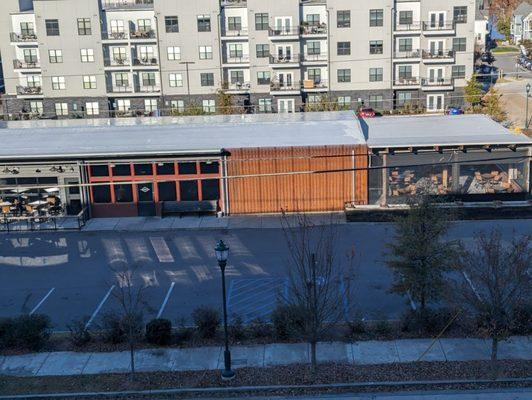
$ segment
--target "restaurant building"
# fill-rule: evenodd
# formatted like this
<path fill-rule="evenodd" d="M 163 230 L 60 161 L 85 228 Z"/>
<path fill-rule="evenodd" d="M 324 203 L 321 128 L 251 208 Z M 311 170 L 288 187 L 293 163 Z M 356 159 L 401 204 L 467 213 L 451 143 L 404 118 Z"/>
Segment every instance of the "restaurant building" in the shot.
<path fill-rule="evenodd" d="M 518 200 L 530 198 L 530 160 L 532 141 L 523 135 L 514 134 L 482 115 L 391 117 L 360 120 L 351 112 L 329 112 L 325 113 L 270 114 L 194 117 L 6 122 L 0 132 L 4 145 L 0 149 L 0 199 L 11 199 L 21 192 L 38 198 L 47 189 L 56 188 L 66 213 L 75 213 L 86 207 L 93 217 L 164 215 L 167 204 L 215 202 L 215 210 L 224 214 L 339 211 L 350 205 L 362 206 L 405 203 L 410 195 L 424 193 L 459 197 L 463 200 Z"/>

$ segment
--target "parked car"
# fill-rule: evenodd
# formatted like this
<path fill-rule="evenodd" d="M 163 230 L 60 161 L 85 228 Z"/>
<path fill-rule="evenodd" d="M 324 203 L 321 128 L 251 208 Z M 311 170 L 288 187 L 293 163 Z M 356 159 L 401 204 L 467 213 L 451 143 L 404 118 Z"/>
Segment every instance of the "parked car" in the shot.
<path fill-rule="evenodd" d="M 358 114 L 359 117 L 364 118 L 374 118 L 376 115 L 376 113 L 372 108 L 366 107 L 359 109 Z"/>
<path fill-rule="evenodd" d="M 463 110 L 459 107 L 452 106 L 448 106 L 445 113 L 448 115 L 459 115 L 463 114 Z"/>

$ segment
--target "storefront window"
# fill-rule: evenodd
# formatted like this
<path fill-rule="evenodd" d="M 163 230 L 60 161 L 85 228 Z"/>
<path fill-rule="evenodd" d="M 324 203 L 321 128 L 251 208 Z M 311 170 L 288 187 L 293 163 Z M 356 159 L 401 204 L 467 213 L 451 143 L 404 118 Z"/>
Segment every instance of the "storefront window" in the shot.
<path fill-rule="evenodd" d="M 195 201 L 199 200 L 198 193 L 198 181 L 194 180 L 195 181 L 183 181 L 179 182 L 180 192 L 180 197 L 181 201 Z"/>
<path fill-rule="evenodd" d="M 94 177 L 100 177 L 109 176 L 109 170 L 107 165 L 94 165 L 90 166 L 90 175 Z"/>
<path fill-rule="evenodd" d="M 153 175 L 153 171 L 152 164 L 136 164 L 135 163 L 134 168 L 135 175 Z"/>
<path fill-rule="evenodd" d="M 218 200 L 220 197 L 219 180 L 217 179 L 206 179 L 208 180 L 203 180 L 201 181 L 202 189 L 202 196 L 203 200 Z"/>
<path fill-rule="evenodd" d="M 197 173 L 197 169 L 196 164 L 195 162 L 180 162 L 182 163 L 178 163 L 178 168 L 179 174 L 195 174 Z"/>
<path fill-rule="evenodd" d="M 389 183 L 388 195 L 392 197 L 419 195 L 446 195 L 452 193 L 452 169 L 450 165 L 438 166 L 429 166 L 405 167 L 397 167 L 389 169 L 389 175 L 388 179 Z"/>
<path fill-rule="evenodd" d="M 460 165 L 460 176 L 459 181 L 461 193 L 473 195 L 478 194 L 521 193 L 526 190 L 526 179 L 524 163 L 495 163 L 491 164 L 484 164 Z"/>
<path fill-rule="evenodd" d="M 156 185 L 158 185 L 159 199 L 159 201 L 176 201 L 177 199 L 176 188 L 175 182 L 160 182 Z"/>
<path fill-rule="evenodd" d="M 133 200 L 132 185 L 128 184 L 116 184 L 118 185 L 114 185 L 114 190 L 116 202 L 120 203 L 129 202 L 133 202 Z"/>
<path fill-rule="evenodd" d="M 93 202 L 96 203 L 110 203 L 111 201 L 111 195 L 110 186 L 108 185 L 95 185 L 92 187 L 93 197 Z"/>
<path fill-rule="evenodd" d="M 173 163 L 161 163 L 157 164 L 157 174 L 160 175 L 174 175 L 175 173 L 175 168 Z"/>
<path fill-rule="evenodd" d="M 202 174 L 210 174 L 219 173 L 219 163 L 216 161 L 212 161 L 210 162 L 201 162 L 200 165 L 200 170 Z"/>
<path fill-rule="evenodd" d="M 130 176 L 131 174 L 131 169 L 129 164 L 118 164 L 114 166 L 113 166 L 112 170 L 113 176 Z"/>

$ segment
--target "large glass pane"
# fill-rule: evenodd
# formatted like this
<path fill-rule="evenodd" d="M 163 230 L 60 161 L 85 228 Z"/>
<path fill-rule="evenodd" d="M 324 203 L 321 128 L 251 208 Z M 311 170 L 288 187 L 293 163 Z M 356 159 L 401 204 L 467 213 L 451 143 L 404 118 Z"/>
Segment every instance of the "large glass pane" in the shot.
<path fill-rule="evenodd" d="M 219 180 L 217 179 L 206 179 L 208 180 L 203 180 L 201 181 L 202 189 L 202 199 L 205 200 L 218 200 L 220 197 Z"/>
<path fill-rule="evenodd" d="M 175 182 L 160 182 L 156 185 L 158 185 L 159 199 L 159 201 L 176 201 L 177 197 L 176 190 L 176 186 Z"/>
<path fill-rule="evenodd" d="M 175 174 L 175 170 L 174 163 L 158 163 L 156 169 L 157 167 L 157 174 L 160 175 L 171 175 Z"/>
<path fill-rule="evenodd" d="M 133 202 L 132 184 L 119 184 L 118 185 L 114 185 L 114 189 L 116 202 L 120 203 L 127 202 Z"/>
<path fill-rule="evenodd" d="M 526 184 L 525 163 L 491 163 L 489 164 L 465 164 L 460 165 L 460 174 L 459 183 L 461 193 L 471 195 L 485 194 L 518 193 L 523 193 L 526 189 Z"/>
<path fill-rule="evenodd" d="M 219 164 L 216 160 L 211 162 L 201 162 L 200 165 L 200 170 L 202 174 L 206 174 L 217 173 L 219 172 Z"/>
<path fill-rule="evenodd" d="M 93 197 L 93 202 L 96 203 L 110 203 L 111 201 L 111 195 L 110 186 L 108 185 L 96 185 L 92 187 Z"/>
<path fill-rule="evenodd" d="M 135 163 L 134 168 L 135 175 L 152 175 L 153 173 L 153 171 L 152 164 L 136 164 Z"/>
<path fill-rule="evenodd" d="M 178 164 L 178 168 L 179 174 L 196 174 L 197 172 L 196 162 L 181 162 L 179 163 Z"/>
<path fill-rule="evenodd" d="M 131 171 L 130 164 L 119 164 L 114 166 L 113 165 L 112 172 L 114 176 L 129 176 L 131 175 Z"/>
<path fill-rule="evenodd" d="M 94 165 L 90 166 L 90 175 L 94 177 L 110 176 L 109 175 L 109 169 L 107 165 Z"/>
<path fill-rule="evenodd" d="M 198 181 L 194 180 L 195 181 L 183 181 L 179 182 L 180 190 L 180 199 L 183 201 L 195 201 L 199 200 L 198 193 Z"/>

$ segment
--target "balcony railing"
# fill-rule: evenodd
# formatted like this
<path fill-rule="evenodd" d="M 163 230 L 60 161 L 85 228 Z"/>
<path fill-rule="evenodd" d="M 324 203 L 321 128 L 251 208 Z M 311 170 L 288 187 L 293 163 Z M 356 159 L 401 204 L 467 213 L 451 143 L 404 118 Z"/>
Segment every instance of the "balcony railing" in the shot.
<path fill-rule="evenodd" d="M 419 77 L 401 77 L 394 79 L 394 83 L 393 81 L 394 86 L 416 86 L 420 84 L 420 80 Z"/>
<path fill-rule="evenodd" d="M 298 27 L 292 28 L 294 27 L 271 28 L 270 26 L 269 31 L 269 36 L 288 36 L 299 35 L 300 33 L 300 28 Z"/>
<path fill-rule="evenodd" d="M 448 31 L 456 29 L 455 28 L 455 22 L 453 21 L 447 21 L 445 22 L 423 22 L 423 31 L 430 32 Z"/>
<path fill-rule="evenodd" d="M 147 93 L 157 93 L 161 91 L 161 87 L 160 86 L 150 85 L 141 85 L 136 88 L 136 92 Z"/>
<path fill-rule="evenodd" d="M 422 26 L 421 22 L 417 22 L 405 23 L 398 22 L 395 28 L 395 30 L 399 32 L 404 31 L 417 31 L 421 30 L 421 26 Z"/>
<path fill-rule="evenodd" d="M 151 39 L 156 37 L 155 31 L 151 29 L 149 30 L 132 30 L 130 33 L 130 38 L 133 39 Z"/>
<path fill-rule="evenodd" d="M 155 66 L 159 63 L 158 62 L 157 58 L 153 57 L 149 58 L 134 58 L 133 65 L 136 66 Z"/>
<path fill-rule="evenodd" d="M 102 3 L 102 7 L 105 9 L 153 9 L 154 5 L 153 0 L 104 0 Z"/>
<path fill-rule="evenodd" d="M 328 88 L 328 81 L 323 79 L 316 80 L 309 79 L 307 80 L 303 80 L 301 83 L 301 88 L 304 89 L 324 89 Z"/>
<path fill-rule="evenodd" d="M 24 86 L 20 85 L 22 86 L 17 86 L 17 94 L 20 95 L 38 95 L 42 94 L 42 90 L 41 86 Z"/>
<path fill-rule="evenodd" d="M 130 60 L 127 58 L 106 58 L 104 61 L 104 65 L 107 66 L 129 66 L 130 64 Z"/>
<path fill-rule="evenodd" d="M 10 39 L 12 43 L 25 42 L 33 42 L 37 41 L 37 35 L 34 33 L 25 33 L 21 34 L 13 33 L 14 32 L 10 33 Z"/>
<path fill-rule="evenodd" d="M 245 55 L 239 56 L 234 57 L 229 55 L 228 57 L 227 54 L 224 58 L 224 63 L 229 64 L 234 64 L 249 63 L 250 59 L 249 55 Z"/>
<path fill-rule="evenodd" d="M 245 5 L 247 2 L 247 0 L 221 0 L 221 5 L 225 7 L 226 6 L 238 6 Z"/>
<path fill-rule="evenodd" d="M 127 32 L 105 32 L 102 34 L 103 38 L 103 39 L 110 40 L 125 40 L 129 39 L 129 36 Z"/>
<path fill-rule="evenodd" d="M 238 29 L 224 29 L 222 32 L 222 36 L 228 37 L 232 37 L 247 36 L 248 34 L 248 28 L 246 27 L 241 27 Z"/>
<path fill-rule="evenodd" d="M 107 92 L 112 93 L 133 93 L 133 87 L 129 85 L 115 85 L 111 86 L 108 86 L 107 88 Z"/>
<path fill-rule="evenodd" d="M 423 78 L 421 81 L 421 86 L 426 87 L 451 86 L 455 85 L 454 84 L 454 79 L 452 78 Z"/>
<path fill-rule="evenodd" d="M 274 56 L 270 55 L 269 60 L 270 64 L 284 64 L 299 63 L 300 57 L 299 55 L 281 56 Z"/>
<path fill-rule="evenodd" d="M 327 53 L 322 53 L 324 54 L 301 54 L 301 61 L 309 62 L 326 61 L 328 60 L 328 56 Z"/>
<path fill-rule="evenodd" d="M 233 83 L 229 82 L 224 82 L 222 87 L 226 90 L 233 91 L 246 91 L 250 90 L 251 86 L 251 82 L 237 82 Z"/>
<path fill-rule="evenodd" d="M 425 60 L 433 60 L 431 59 L 438 60 L 453 59 L 456 53 L 452 50 L 433 50 L 435 51 L 429 50 L 423 50 L 422 53 L 422 58 Z"/>
<path fill-rule="evenodd" d="M 327 34 L 327 26 L 324 22 L 320 24 L 302 24 L 300 27 L 300 34 L 305 35 L 322 35 Z"/>
<path fill-rule="evenodd" d="M 289 83 L 285 82 L 280 82 L 276 81 L 270 83 L 270 90 L 273 91 L 299 91 L 301 87 L 301 82 L 298 81 Z"/>
<path fill-rule="evenodd" d="M 40 68 L 40 64 L 38 60 L 33 61 L 19 60 L 13 60 L 13 63 L 14 69 L 36 69 Z"/>
<path fill-rule="evenodd" d="M 394 58 L 397 59 L 410 59 L 421 58 L 421 51 L 419 50 L 412 50 L 410 51 L 395 51 L 394 54 Z"/>

